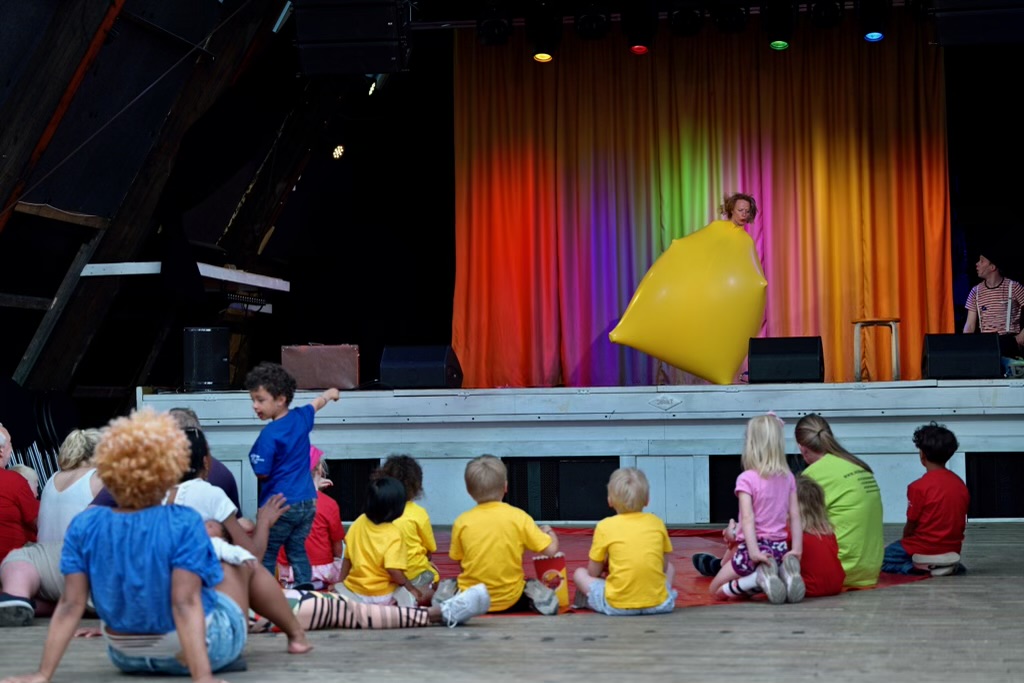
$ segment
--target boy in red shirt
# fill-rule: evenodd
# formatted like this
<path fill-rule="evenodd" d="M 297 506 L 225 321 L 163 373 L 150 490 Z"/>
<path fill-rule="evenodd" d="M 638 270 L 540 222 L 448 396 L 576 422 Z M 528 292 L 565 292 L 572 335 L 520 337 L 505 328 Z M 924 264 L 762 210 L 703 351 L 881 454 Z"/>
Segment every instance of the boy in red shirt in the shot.
<path fill-rule="evenodd" d="M 914 434 L 914 444 L 919 450 L 920 459 L 927 472 L 907 487 L 908 503 L 907 520 L 902 539 L 895 541 L 886 548 L 881 571 L 904 574 L 929 572 L 934 576 L 964 572 L 964 567 L 959 563 L 970 497 L 966 486 L 960 477 L 946 468 L 946 464 L 959 447 L 956 436 L 944 426 L 934 422 L 917 428 Z"/>

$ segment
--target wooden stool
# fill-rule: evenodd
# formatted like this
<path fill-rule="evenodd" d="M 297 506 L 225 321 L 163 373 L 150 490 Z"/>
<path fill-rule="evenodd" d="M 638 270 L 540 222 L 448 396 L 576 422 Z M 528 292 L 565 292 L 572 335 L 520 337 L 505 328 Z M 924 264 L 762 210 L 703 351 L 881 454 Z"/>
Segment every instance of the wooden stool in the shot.
<path fill-rule="evenodd" d="M 888 326 L 891 331 L 891 348 L 893 375 L 893 381 L 899 381 L 900 377 L 899 354 L 899 318 L 885 317 L 887 318 L 867 318 L 852 320 L 855 326 L 854 335 L 854 379 L 857 383 L 862 381 L 861 367 L 862 363 L 861 331 L 863 327 L 882 326 Z"/>

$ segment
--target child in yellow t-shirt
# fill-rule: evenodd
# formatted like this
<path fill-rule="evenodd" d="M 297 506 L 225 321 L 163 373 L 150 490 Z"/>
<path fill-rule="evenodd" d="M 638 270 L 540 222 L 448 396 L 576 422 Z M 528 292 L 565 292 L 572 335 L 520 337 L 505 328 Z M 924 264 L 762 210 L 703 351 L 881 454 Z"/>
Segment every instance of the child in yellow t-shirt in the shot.
<path fill-rule="evenodd" d="M 578 595 L 576 604 L 604 614 L 618 616 L 668 613 L 674 609 L 677 592 L 671 587 L 675 571 L 669 558 L 672 548 L 665 525 L 656 515 L 641 512 L 649 502 L 649 484 L 643 472 L 634 468 L 621 468 L 612 473 L 608 486 L 608 503 L 618 514 L 600 521 L 595 529 L 587 568 L 578 568 L 573 576 Z M 587 598 L 582 604 L 581 594 Z"/>
<path fill-rule="evenodd" d="M 355 520 L 346 535 L 346 554 L 340 570 L 341 581 L 334 589 L 341 595 L 361 602 L 375 604 L 395 604 L 397 590 L 402 587 L 410 591 L 418 601 L 430 600 L 432 591 L 417 588 L 406 578 L 407 552 L 400 531 L 393 523 L 403 512 L 406 499 L 404 486 L 398 480 L 377 474 L 369 485 L 365 513 Z"/>
<path fill-rule="evenodd" d="M 381 470 L 384 474 L 401 482 L 405 488 L 406 498 L 403 514 L 392 523 L 400 530 L 408 555 L 405 576 L 416 588 L 434 588 L 439 578 L 438 571 L 431 561 L 432 555 L 437 549 L 429 515 L 426 510 L 414 501 L 422 495 L 423 489 L 422 485 L 423 473 L 420 464 L 409 455 L 391 455 L 386 460 Z M 404 604 L 403 596 L 400 591 L 398 598 L 399 604 Z"/>
<path fill-rule="evenodd" d="M 553 556 L 558 550 L 557 536 L 548 525 L 540 526 L 524 511 L 501 501 L 507 491 L 507 471 L 501 460 L 491 455 L 483 455 L 469 462 L 465 471 L 466 490 L 478 505 L 457 517 L 452 529 L 449 556 L 460 564 L 461 572 L 458 578 L 458 590 L 464 591 L 477 584 L 485 584 L 491 598 L 490 612 L 519 612 L 532 610 L 546 615 L 557 614 L 559 606 L 556 592 L 535 579 L 526 580 L 522 564 L 524 549 Z M 442 581 L 439 593 L 445 588 Z"/>

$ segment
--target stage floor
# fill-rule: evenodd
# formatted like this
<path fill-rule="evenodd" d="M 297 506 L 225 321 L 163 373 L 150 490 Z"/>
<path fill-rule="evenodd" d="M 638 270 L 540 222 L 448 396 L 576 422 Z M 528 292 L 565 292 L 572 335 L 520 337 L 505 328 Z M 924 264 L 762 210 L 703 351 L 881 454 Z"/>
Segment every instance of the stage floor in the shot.
<path fill-rule="evenodd" d="M 762 602 L 683 608 L 665 616 L 613 618 L 589 613 L 476 619 L 465 627 L 383 631 L 322 631 L 310 633 L 317 650 L 304 657 L 286 656 L 282 635 L 252 635 L 246 650 L 249 671 L 222 676 L 232 682 L 288 683 L 333 681 L 342 679 L 382 682 L 441 681 L 473 683 L 480 681 L 550 681 L 556 683 L 635 680 L 680 681 L 735 681 L 742 677 L 765 681 L 1021 681 L 1024 599 L 1024 524 L 970 524 L 963 555 L 970 572 L 966 576 L 934 578 L 884 589 L 851 592 L 792 605 L 771 606 Z M 121 679 L 107 659 L 103 642 L 94 639 L 74 641 L 53 681 L 71 683 L 97 683 Z M 48 620 L 26 629 L 0 629 L 0 676 L 36 669 Z M 167 683 L 167 677 L 132 677 L 124 680 Z M 887 541 L 899 536 L 898 526 L 886 526 Z"/>

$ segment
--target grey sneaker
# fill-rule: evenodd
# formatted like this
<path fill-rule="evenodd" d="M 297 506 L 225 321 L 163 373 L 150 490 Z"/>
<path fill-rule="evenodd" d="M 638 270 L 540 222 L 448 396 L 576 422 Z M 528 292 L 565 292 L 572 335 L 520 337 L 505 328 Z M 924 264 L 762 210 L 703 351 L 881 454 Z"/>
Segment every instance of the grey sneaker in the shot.
<path fill-rule="evenodd" d="M 34 618 L 34 602 L 30 599 L 16 596 L 5 593 L 0 593 L 0 627 L 15 627 L 31 625 Z"/>
<path fill-rule="evenodd" d="M 787 598 L 786 586 L 779 577 L 777 564 L 774 558 L 769 558 L 767 562 L 757 564 L 756 572 L 756 579 L 758 587 L 764 592 L 771 604 L 780 604 L 785 602 Z"/>
<path fill-rule="evenodd" d="M 803 600 L 806 594 L 806 589 L 804 580 L 802 579 L 800 561 L 796 555 L 789 555 L 784 556 L 780 574 L 783 580 L 786 591 L 786 601 L 790 603 L 797 603 Z"/>
<path fill-rule="evenodd" d="M 487 613 L 490 607 L 491 601 L 485 584 L 477 584 L 440 604 L 442 622 L 451 628 L 466 623 L 473 617 Z"/>
<path fill-rule="evenodd" d="M 534 609 L 543 615 L 556 615 L 559 610 L 559 603 L 557 593 L 546 585 L 535 579 L 527 579 L 524 591 L 526 595 L 532 602 Z"/>

